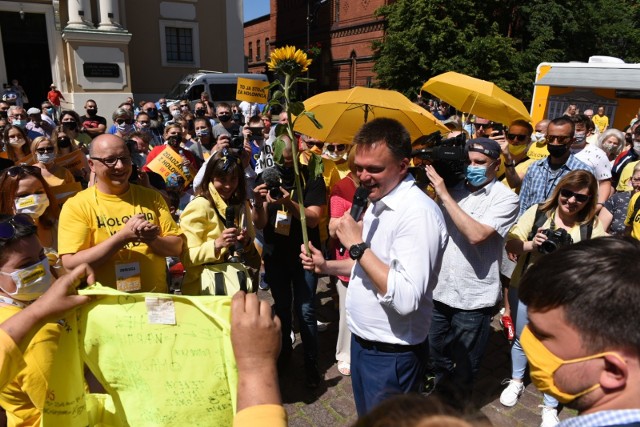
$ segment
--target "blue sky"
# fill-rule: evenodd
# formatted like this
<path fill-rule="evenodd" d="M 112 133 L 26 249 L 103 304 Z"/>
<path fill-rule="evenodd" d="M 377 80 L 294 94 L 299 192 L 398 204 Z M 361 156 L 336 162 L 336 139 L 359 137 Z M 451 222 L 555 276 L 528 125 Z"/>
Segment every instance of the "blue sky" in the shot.
<path fill-rule="evenodd" d="M 269 13 L 270 9 L 270 0 L 244 0 L 244 20 L 245 22 L 267 14 Z"/>

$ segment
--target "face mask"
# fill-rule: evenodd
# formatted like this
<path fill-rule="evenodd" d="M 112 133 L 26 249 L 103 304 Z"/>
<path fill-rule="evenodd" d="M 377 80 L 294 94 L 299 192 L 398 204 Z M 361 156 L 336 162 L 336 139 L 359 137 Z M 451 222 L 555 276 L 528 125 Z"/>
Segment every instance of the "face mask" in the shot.
<path fill-rule="evenodd" d="M 12 273 L 0 272 L 2 274 L 11 277 L 16 286 L 16 290 L 12 293 L 0 288 L 14 299 L 21 301 L 32 301 L 36 299 L 49 289 L 53 280 L 49 267 L 49 261 L 45 257 L 43 260 L 33 265 L 23 269 L 18 270 Z"/>
<path fill-rule="evenodd" d="M 585 142 L 586 134 L 585 132 L 575 132 L 574 137 L 575 139 L 574 144 L 579 145 L 581 145 Z"/>
<path fill-rule="evenodd" d="M 14 119 L 12 124 L 20 128 L 24 128 L 26 126 L 27 122 L 26 120 L 16 119 Z"/>
<path fill-rule="evenodd" d="M 152 110 L 148 110 L 147 113 L 149 115 L 150 119 L 157 119 L 158 115 L 158 114 L 157 110 L 153 109 Z"/>
<path fill-rule="evenodd" d="M 71 142 L 70 138 L 65 137 L 63 138 L 59 138 L 57 142 L 59 148 L 67 148 L 71 146 Z"/>
<path fill-rule="evenodd" d="M 171 114 L 173 118 L 177 118 L 181 114 L 179 110 L 174 110 L 170 112 L 172 113 Z"/>
<path fill-rule="evenodd" d="M 486 171 L 487 173 L 487 167 L 479 166 L 475 166 L 469 165 L 466 169 L 465 177 L 467 181 L 470 185 L 474 187 L 479 187 L 487 181 Z"/>
<path fill-rule="evenodd" d="M 550 156 L 554 158 L 559 158 L 564 156 L 567 152 L 570 146 L 566 145 L 557 145 L 547 144 L 547 148 Z"/>
<path fill-rule="evenodd" d="M 326 154 L 326 156 L 333 160 L 336 160 L 340 158 L 341 156 L 340 154 L 335 151 L 332 152 L 328 151 L 324 154 Z"/>
<path fill-rule="evenodd" d="M 15 208 L 16 214 L 20 213 L 29 215 L 34 219 L 36 219 L 43 215 L 46 210 L 49 206 L 49 200 L 46 194 L 33 194 L 28 196 L 16 198 L 15 203 Z"/>
<path fill-rule="evenodd" d="M 117 125 L 117 129 L 120 133 L 124 134 L 128 134 L 132 132 L 133 132 L 134 128 L 133 129 L 133 124 L 122 123 Z"/>
<path fill-rule="evenodd" d="M 534 132 L 532 135 L 531 140 L 532 138 L 532 142 L 537 143 L 543 142 L 545 139 L 545 134 L 541 132 Z"/>
<path fill-rule="evenodd" d="M 181 143 L 182 139 L 181 135 L 175 135 L 173 136 L 169 136 L 168 141 L 169 145 L 173 146 L 177 146 Z"/>
<path fill-rule="evenodd" d="M 52 108 L 47 108 L 46 110 L 48 114 L 49 115 L 53 115 L 54 113 L 54 109 Z"/>
<path fill-rule="evenodd" d="M 208 129 L 204 129 L 200 130 L 196 130 L 196 136 L 199 137 L 205 137 L 209 136 L 209 133 Z"/>
<path fill-rule="evenodd" d="M 526 325 L 520 337 L 521 344 L 529 362 L 531 378 L 537 389 L 554 397 L 560 402 L 564 404 L 568 403 L 600 387 L 599 383 L 592 386 L 578 393 L 574 394 L 565 393 L 558 389 L 554 382 L 554 373 L 563 365 L 576 363 L 604 357 L 606 355 L 611 355 L 623 362 L 618 354 L 611 352 L 605 352 L 580 358 L 568 360 L 564 360 L 558 357 L 548 350 L 531 332 Z"/>
<path fill-rule="evenodd" d="M 64 129 L 72 130 L 76 130 L 77 128 L 77 122 L 63 122 L 62 124 Z"/>
<path fill-rule="evenodd" d="M 97 109 L 87 109 L 86 111 L 89 116 L 95 116 L 97 113 Z"/>
<path fill-rule="evenodd" d="M 604 144 L 603 142 L 602 148 L 605 152 L 610 153 L 613 151 L 614 151 L 614 144 L 609 142 L 605 142 Z"/>
<path fill-rule="evenodd" d="M 25 140 L 22 138 L 11 138 L 10 136 L 9 140 L 9 144 L 13 147 L 17 147 L 16 148 L 22 147 L 25 143 Z"/>
<path fill-rule="evenodd" d="M 206 110 L 204 109 L 196 109 L 195 111 L 195 115 L 198 117 L 204 117 L 206 112 Z"/>
<path fill-rule="evenodd" d="M 231 118 L 231 115 L 226 114 L 222 114 L 217 116 L 220 121 L 224 123 L 228 122 Z"/>
<path fill-rule="evenodd" d="M 508 150 L 511 155 L 515 156 L 519 156 L 523 154 L 527 149 L 527 144 L 518 145 L 508 144 Z"/>
<path fill-rule="evenodd" d="M 36 157 L 38 161 L 44 163 L 44 164 L 48 164 L 52 163 L 55 159 L 55 153 L 36 153 Z"/>
<path fill-rule="evenodd" d="M 633 149 L 636 154 L 640 155 L 640 141 L 634 141 L 633 145 Z"/>

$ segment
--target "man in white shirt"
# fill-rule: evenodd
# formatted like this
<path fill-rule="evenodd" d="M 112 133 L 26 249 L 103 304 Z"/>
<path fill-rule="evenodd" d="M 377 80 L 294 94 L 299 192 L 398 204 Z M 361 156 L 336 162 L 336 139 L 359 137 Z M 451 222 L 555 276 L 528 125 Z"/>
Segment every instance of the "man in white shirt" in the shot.
<path fill-rule="evenodd" d="M 443 258 L 440 276 L 433 295 L 434 303 L 433 316 L 429 333 L 429 349 L 436 377 L 436 390 L 440 391 L 450 404 L 459 405 L 467 402 L 489 337 L 491 316 L 500 296 L 499 268 L 504 246 L 504 239 L 510 227 L 516 220 L 519 208 L 518 196 L 502 183 L 495 180 L 500 163 L 501 147 L 496 141 L 486 138 L 476 138 L 467 142 L 468 164 L 465 174 L 465 180 L 450 188 L 446 187 L 444 181 L 431 165 L 426 166 L 426 172 L 437 194 L 446 221 L 449 240 Z"/>
<path fill-rule="evenodd" d="M 411 148 L 410 136 L 401 124 L 391 119 L 376 119 L 364 125 L 353 140 L 356 146 L 355 166 L 361 185 L 370 190 L 370 203 L 362 222 L 356 222 L 348 212 L 338 221 L 337 235 L 342 245 L 347 248 L 351 259 L 332 261 L 325 261 L 320 251 L 311 247 L 311 258 L 303 252 L 301 256 L 305 268 L 329 275 L 350 275 L 346 304 L 348 326 L 352 333 L 351 352 L 352 385 L 357 411 L 360 416 L 391 395 L 419 391 L 423 376 L 423 350 L 430 324 L 432 305 L 432 293 L 437 280 L 447 235 L 442 214 L 435 203 L 422 192 L 408 171 Z"/>

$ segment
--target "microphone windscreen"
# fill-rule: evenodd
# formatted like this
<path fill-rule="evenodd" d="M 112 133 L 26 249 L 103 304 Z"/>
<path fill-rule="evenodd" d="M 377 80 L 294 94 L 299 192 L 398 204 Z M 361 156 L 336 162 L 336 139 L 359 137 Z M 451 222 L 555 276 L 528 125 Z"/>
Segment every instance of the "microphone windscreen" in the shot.
<path fill-rule="evenodd" d="M 265 184 L 269 187 L 279 187 L 281 184 L 281 178 L 280 173 L 274 166 L 269 168 L 265 168 L 262 172 L 262 179 Z"/>

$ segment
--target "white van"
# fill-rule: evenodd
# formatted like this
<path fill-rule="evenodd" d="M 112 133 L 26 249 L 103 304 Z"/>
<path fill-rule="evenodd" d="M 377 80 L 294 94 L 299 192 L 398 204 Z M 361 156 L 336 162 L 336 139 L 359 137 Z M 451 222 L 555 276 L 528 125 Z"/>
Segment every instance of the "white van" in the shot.
<path fill-rule="evenodd" d="M 237 82 L 238 78 L 244 78 L 263 81 L 268 81 L 267 76 L 263 74 L 241 73 L 224 73 L 204 70 L 200 70 L 196 73 L 188 74 L 181 79 L 165 97 L 169 105 L 182 99 L 186 99 L 193 103 L 200 99 L 202 93 L 206 91 L 209 95 L 209 99 L 215 103 L 224 102 L 232 103 L 236 101 Z"/>

